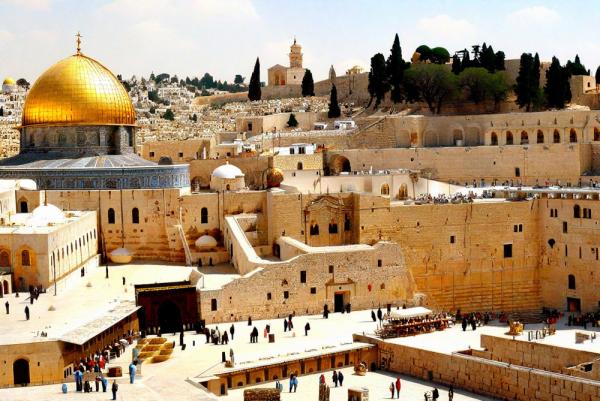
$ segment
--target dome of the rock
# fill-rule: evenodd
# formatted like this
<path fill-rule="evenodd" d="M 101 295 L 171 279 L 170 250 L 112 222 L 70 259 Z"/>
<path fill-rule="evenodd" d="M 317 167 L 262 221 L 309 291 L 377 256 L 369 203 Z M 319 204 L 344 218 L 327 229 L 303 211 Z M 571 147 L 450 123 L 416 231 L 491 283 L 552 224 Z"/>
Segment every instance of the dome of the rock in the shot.
<path fill-rule="evenodd" d="M 115 76 L 105 67 L 94 59 L 81 54 L 77 54 L 66 58 L 53 65 L 40 76 L 33 85 L 26 99 L 23 112 L 22 126 L 58 126 L 81 125 L 115 125 L 124 126 L 135 125 L 135 111 L 127 91 Z"/>

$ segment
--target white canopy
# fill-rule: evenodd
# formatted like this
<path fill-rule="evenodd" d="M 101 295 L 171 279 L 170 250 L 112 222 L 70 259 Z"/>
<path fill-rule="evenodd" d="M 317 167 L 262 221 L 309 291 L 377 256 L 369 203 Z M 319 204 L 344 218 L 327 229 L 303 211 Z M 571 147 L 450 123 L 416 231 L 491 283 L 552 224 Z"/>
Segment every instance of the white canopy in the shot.
<path fill-rule="evenodd" d="M 424 307 L 411 307 L 413 308 L 402 309 L 395 311 L 391 312 L 390 317 L 392 320 L 407 319 L 417 317 L 423 317 L 427 315 L 430 315 L 434 312 Z"/>

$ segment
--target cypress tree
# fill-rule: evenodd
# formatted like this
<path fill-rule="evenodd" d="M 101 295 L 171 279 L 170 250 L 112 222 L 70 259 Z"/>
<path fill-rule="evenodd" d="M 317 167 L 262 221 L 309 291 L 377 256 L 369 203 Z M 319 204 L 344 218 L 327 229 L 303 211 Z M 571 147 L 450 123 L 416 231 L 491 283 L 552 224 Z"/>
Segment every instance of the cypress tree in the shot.
<path fill-rule="evenodd" d="M 255 63 L 254 69 L 252 73 L 249 85 L 248 98 L 252 101 L 260 100 L 261 98 L 260 70 L 260 64 L 258 56 Z"/>
<path fill-rule="evenodd" d="M 595 75 L 596 85 L 599 85 L 600 83 L 600 66 L 599 66 L 596 71 Z"/>
<path fill-rule="evenodd" d="M 559 60 L 553 56 L 551 64 L 546 73 L 546 84 L 544 88 L 544 92 L 546 96 L 548 107 L 562 109 L 565 105 L 566 96 L 564 88 L 564 76 L 566 71 L 561 66 Z"/>
<path fill-rule="evenodd" d="M 341 115 L 341 111 L 338 103 L 337 94 L 337 90 L 335 85 L 332 85 L 331 91 L 330 94 L 330 100 L 328 113 L 328 117 L 331 118 L 336 118 L 340 116 Z"/>
<path fill-rule="evenodd" d="M 303 97 L 314 96 L 314 83 L 312 74 L 310 70 L 308 69 L 307 68 L 301 84 L 302 94 Z"/>
<path fill-rule="evenodd" d="M 461 70 L 463 70 L 472 66 L 471 63 L 469 51 L 466 49 L 465 49 L 461 52 L 463 52 L 463 57 L 461 63 Z"/>
<path fill-rule="evenodd" d="M 456 53 L 452 58 L 452 72 L 456 75 L 460 74 L 460 73 L 462 70 L 461 62 L 460 59 Z"/>
<path fill-rule="evenodd" d="M 520 64 L 519 73 L 517 77 L 515 90 L 517 97 L 516 103 L 522 108 L 525 107 L 526 111 L 530 111 L 533 104 L 538 100 L 539 88 L 539 57 L 536 52 L 535 58 L 529 53 L 522 53 L 520 60 Z"/>
<path fill-rule="evenodd" d="M 387 74 L 391 88 L 391 100 L 395 103 L 401 102 L 405 97 L 403 91 L 403 80 L 404 72 L 407 67 L 405 62 L 402 57 L 402 50 L 399 41 L 398 33 L 397 35 L 396 33 L 391 52 L 386 64 Z"/>
<path fill-rule="evenodd" d="M 290 115 L 287 123 L 288 127 L 289 127 L 293 128 L 298 126 L 298 122 L 296 118 L 294 113 L 291 113 Z"/>
<path fill-rule="evenodd" d="M 501 71 L 505 70 L 505 54 L 503 51 L 499 51 L 495 53 L 495 70 L 497 71 Z"/>
<path fill-rule="evenodd" d="M 389 89 L 389 84 L 387 78 L 385 57 L 380 53 L 376 53 L 371 59 L 371 68 L 369 74 L 368 90 L 372 100 L 374 97 L 376 100 L 375 107 L 377 107 L 383 99 L 386 93 Z"/>

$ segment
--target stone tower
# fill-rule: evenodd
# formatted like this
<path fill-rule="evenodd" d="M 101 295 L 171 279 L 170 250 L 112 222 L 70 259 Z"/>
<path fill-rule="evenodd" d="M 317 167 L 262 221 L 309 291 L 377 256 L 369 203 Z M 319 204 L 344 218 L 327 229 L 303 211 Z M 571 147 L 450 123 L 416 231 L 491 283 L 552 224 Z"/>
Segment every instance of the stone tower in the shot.
<path fill-rule="evenodd" d="M 301 46 L 297 43 L 295 38 L 294 37 L 294 41 L 290 49 L 289 59 L 290 61 L 290 68 L 302 68 L 302 59 L 303 55 L 301 51 Z"/>

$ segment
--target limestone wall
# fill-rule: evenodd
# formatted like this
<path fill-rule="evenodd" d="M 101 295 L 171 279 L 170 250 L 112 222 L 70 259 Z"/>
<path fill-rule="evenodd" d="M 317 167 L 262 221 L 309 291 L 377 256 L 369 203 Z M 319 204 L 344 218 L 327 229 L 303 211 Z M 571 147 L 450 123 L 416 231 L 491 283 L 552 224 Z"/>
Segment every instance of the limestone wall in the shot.
<path fill-rule="evenodd" d="M 440 353 L 382 341 L 354 334 L 355 340 L 378 344 L 380 358 L 386 357 L 390 371 L 444 384 L 500 399 L 526 401 L 543 401 L 592 400 L 600 397 L 600 382 L 504 363 L 468 355 Z"/>

